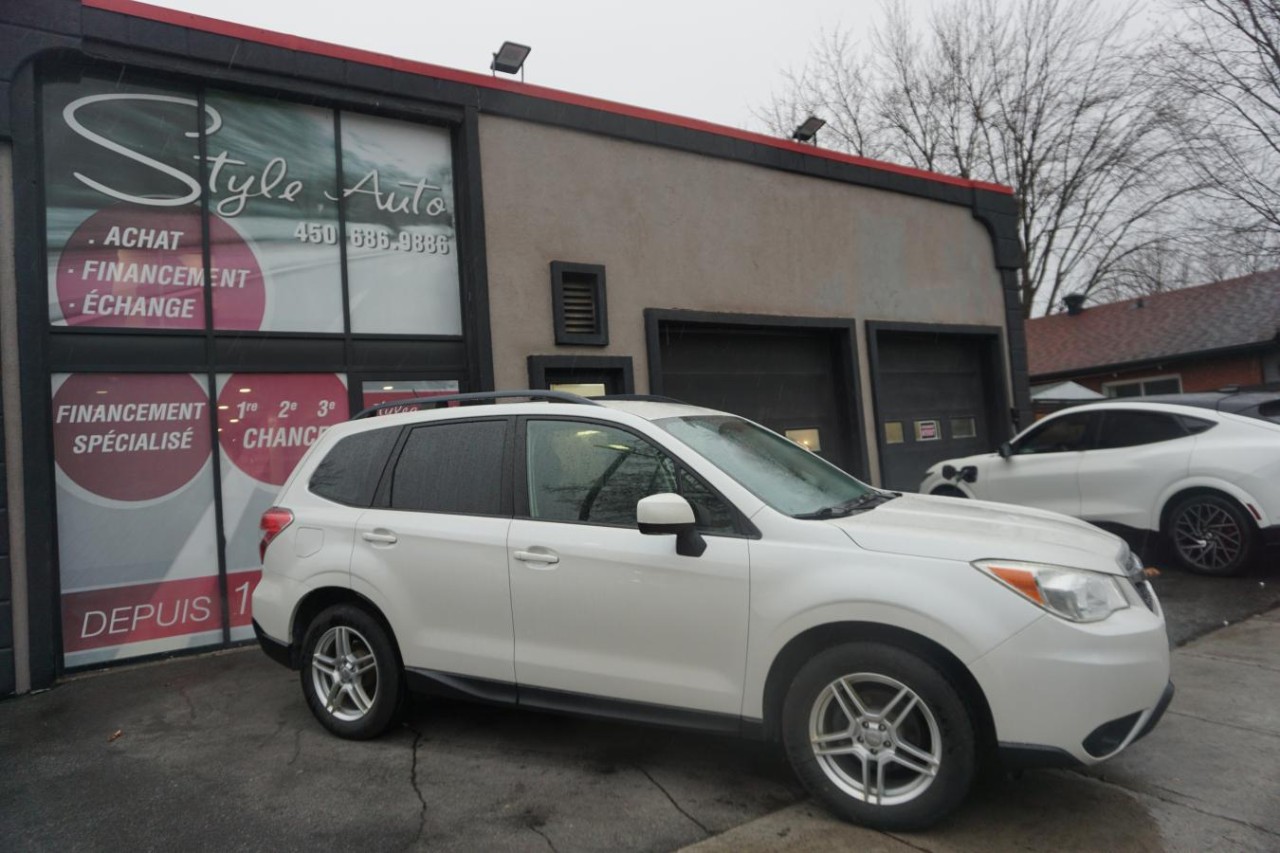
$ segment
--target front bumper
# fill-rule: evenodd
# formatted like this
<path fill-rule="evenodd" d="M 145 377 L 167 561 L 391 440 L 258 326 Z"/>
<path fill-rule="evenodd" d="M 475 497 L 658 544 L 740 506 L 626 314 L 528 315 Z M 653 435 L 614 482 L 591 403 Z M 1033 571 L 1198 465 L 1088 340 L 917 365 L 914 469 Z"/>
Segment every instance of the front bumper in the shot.
<path fill-rule="evenodd" d="M 1113 756 L 1150 731 L 1167 708 L 1174 691 L 1169 679 L 1169 647 L 1164 622 L 1156 602 L 1154 611 L 1132 606 L 1099 623 L 1075 624 L 1047 614 L 970 666 L 988 700 L 1002 756 L 1010 767 L 1092 765 Z"/>

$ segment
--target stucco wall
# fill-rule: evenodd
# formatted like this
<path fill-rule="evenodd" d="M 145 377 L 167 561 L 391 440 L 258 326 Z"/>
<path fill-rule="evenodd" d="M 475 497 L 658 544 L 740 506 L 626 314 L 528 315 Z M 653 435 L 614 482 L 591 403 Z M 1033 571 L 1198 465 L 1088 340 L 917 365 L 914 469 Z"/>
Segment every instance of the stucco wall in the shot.
<path fill-rule="evenodd" d="M 922 322 L 1004 325 L 1003 296 L 987 232 L 965 208 L 722 160 L 503 118 L 481 117 L 480 134 L 496 386 L 517 388 L 526 384 L 525 355 L 554 353 L 629 354 L 635 358 L 637 392 L 648 391 L 642 310 L 648 307 Z M 604 264 L 607 269 L 610 345 L 607 349 L 555 347 L 548 267 L 551 260 Z"/>

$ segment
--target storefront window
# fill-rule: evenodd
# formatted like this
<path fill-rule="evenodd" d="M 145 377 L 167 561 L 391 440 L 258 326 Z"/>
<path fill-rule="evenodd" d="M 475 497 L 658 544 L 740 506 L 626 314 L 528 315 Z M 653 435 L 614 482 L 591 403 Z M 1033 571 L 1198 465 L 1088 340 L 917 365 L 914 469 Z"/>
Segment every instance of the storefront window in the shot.
<path fill-rule="evenodd" d="M 44 150 L 50 322 L 59 326 L 199 330 L 205 328 L 204 275 L 198 163 L 197 101 L 194 92 L 139 86 L 117 81 L 87 79 L 81 83 L 47 83 L 44 88 Z"/>
<path fill-rule="evenodd" d="M 217 404 L 218 440 L 222 458 L 221 479 L 231 633 L 232 640 L 252 638 L 249 597 L 261 574 L 258 546 L 260 539 L 259 520 L 306 451 L 327 428 L 348 418 L 347 389 L 343 377 L 335 374 L 240 374 L 219 374 Z"/>
<path fill-rule="evenodd" d="M 216 329 L 341 333 L 343 329 L 340 232 L 336 195 L 337 174 L 333 111 L 212 91 L 206 94 L 206 111 L 217 120 L 208 129 L 207 147 L 210 212 L 214 325 Z"/>
<path fill-rule="evenodd" d="M 223 639 L 215 529 L 208 394 L 201 378 L 188 374 L 54 374 L 52 382 L 64 660 L 69 667 L 220 643 Z"/>
<path fill-rule="evenodd" d="M 461 322 L 450 135 L 446 130 L 343 112 L 342 121 L 343 190 L 348 244 L 348 274 L 352 332 L 439 335 L 461 335 Z"/>
<path fill-rule="evenodd" d="M 458 393 L 460 384 L 455 380 L 382 380 L 362 382 L 363 406 L 367 408 L 376 405 L 419 398 L 442 396 Z M 404 406 L 392 406 L 379 410 L 378 414 L 383 415 L 416 410 L 416 406 L 406 405 Z"/>

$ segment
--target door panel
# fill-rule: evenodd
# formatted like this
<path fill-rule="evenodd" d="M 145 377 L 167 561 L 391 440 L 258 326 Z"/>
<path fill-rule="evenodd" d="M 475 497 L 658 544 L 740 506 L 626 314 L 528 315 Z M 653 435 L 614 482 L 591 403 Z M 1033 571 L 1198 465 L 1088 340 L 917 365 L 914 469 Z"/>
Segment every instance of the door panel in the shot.
<path fill-rule="evenodd" d="M 515 681 L 512 660 L 513 635 L 507 563 L 507 537 L 511 519 L 436 513 L 375 509 L 364 512 L 357 524 L 352 561 L 352 588 L 375 602 L 389 618 L 406 666 L 509 682 Z"/>
<path fill-rule="evenodd" d="M 749 604 L 747 539 L 708 535 L 706 552 L 696 559 L 675 554 L 675 537 L 646 535 L 629 528 L 518 519 L 512 522 L 509 539 L 511 607 L 515 625 L 515 674 L 520 685 L 737 715 L 741 708 Z M 554 556 L 559 562 L 537 562 L 519 551 Z"/>
<path fill-rule="evenodd" d="M 1081 508 L 1080 491 L 1077 475 L 1083 451 L 1014 456 L 1006 459 L 995 458 L 983 468 L 978 479 L 971 487 L 977 498 L 1048 510 L 1078 516 Z"/>

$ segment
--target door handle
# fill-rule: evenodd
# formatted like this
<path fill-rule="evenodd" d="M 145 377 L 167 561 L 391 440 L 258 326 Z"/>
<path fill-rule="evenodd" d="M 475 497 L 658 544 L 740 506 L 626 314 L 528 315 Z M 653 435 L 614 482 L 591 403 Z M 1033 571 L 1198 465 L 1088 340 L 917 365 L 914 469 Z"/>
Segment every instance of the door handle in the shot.
<path fill-rule="evenodd" d="M 513 553 L 514 559 L 528 563 L 540 563 L 544 566 L 531 566 L 531 568 L 544 568 L 550 565 L 558 564 L 560 558 L 555 553 L 548 550 L 518 550 Z"/>
<path fill-rule="evenodd" d="M 371 531 L 363 532 L 361 535 L 364 540 L 375 544 L 388 545 L 395 544 L 398 540 L 397 536 L 392 532 L 388 530 L 379 528 Z"/>

